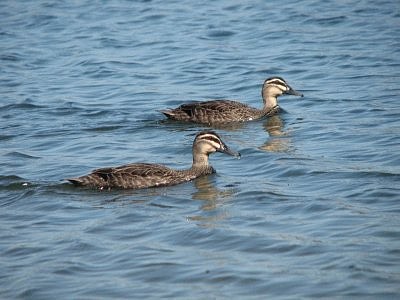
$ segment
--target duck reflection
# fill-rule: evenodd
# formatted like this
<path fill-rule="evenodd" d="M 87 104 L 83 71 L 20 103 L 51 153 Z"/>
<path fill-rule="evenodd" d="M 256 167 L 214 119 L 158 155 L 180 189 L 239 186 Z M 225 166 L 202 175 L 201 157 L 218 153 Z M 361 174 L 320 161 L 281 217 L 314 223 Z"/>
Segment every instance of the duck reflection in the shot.
<path fill-rule="evenodd" d="M 259 147 L 259 149 L 270 152 L 289 152 L 292 148 L 292 142 L 287 131 L 284 131 L 284 124 L 282 119 L 280 115 L 275 115 L 270 117 L 265 121 L 263 125 L 264 129 L 270 137 L 263 145 Z"/>
<path fill-rule="evenodd" d="M 270 117 L 264 122 L 263 126 L 270 136 L 277 137 L 286 135 L 286 134 L 283 130 L 284 124 L 280 116 L 281 115 L 275 115 Z"/>
<path fill-rule="evenodd" d="M 215 186 L 210 180 L 210 176 L 202 176 L 204 177 L 200 177 L 194 181 L 195 186 L 197 190 L 197 191 L 192 194 L 192 199 L 195 200 L 203 200 L 209 202 L 217 202 L 219 199 L 228 197 L 233 195 L 234 194 L 234 190 L 233 189 L 221 190 L 215 187 Z M 210 205 L 206 205 L 207 208 Z M 216 207 L 213 204 L 212 207 Z"/>
<path fill-rule="evenodd" d="M 213 227 L 217 226 L 219 221 L 226 219 L 229 215 L 223 205 L 234 193 L 234 189 L 219 190 L 210 180 L 210 176 L 205 176 L 199 178 L 194 181 L 195 186 L 197 190 L 192 195 L 192 200 L 198 200 L 203 201 L 201 206 L 201 210 L 198 215 L 188 217 L 189 220 L 199 222 L 198 225 L 208 227 Z"/>

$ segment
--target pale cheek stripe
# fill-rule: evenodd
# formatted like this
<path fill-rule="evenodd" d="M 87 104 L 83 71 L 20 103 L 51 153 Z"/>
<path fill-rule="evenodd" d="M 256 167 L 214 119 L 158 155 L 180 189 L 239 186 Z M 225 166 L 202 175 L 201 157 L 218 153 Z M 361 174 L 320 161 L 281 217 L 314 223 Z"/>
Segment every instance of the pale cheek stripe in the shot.
<path fill-rule="evenodd" d="M 208 135 L 203 135 L 199 137 L 198 136 L 198 140 L 202 140 L 206 141 L 211 144 L 211 145 L 217 149 L 221 147 L 221 143 L 220 138 L 219 140 L 216 136 Z"/>

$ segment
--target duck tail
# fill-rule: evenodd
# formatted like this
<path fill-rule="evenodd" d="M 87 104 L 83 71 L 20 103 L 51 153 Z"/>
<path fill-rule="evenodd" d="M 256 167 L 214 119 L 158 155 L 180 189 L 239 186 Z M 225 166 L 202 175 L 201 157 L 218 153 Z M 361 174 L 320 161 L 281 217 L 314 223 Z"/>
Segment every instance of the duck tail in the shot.
<path fill-rule="evenodd" d="M 159 110 L 159 112 L 160 112 L 166 116 L 166 117 L 171 119 L 175 119 L 176 114 L 174 112 L 172 109 L 165 109 L 163 110 Z"/>
<path fill-rule="evenodd" d="M 81 186 L 85 185 L 85 180 L 81 179 L 83 178 L 78 177 L 76 178 L 67 178 L 66 180 L 73 184 L 73 185 L 77 186 Z"/>
<path fill-rule="evenodd" d="M 90 174 L 88 175 L 77 177 L 65 179 L 67 180 L 76 186 L 103 186 L 105 182 L 103 179 L 95 174 Z"/>

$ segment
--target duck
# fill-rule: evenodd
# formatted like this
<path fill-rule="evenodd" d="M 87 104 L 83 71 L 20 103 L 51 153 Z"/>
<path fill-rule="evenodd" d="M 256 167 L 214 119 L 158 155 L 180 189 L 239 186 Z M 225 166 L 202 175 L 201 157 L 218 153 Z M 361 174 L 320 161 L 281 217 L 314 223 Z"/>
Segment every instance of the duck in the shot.
<path fill-rule="evenodd" d="M 170 109 L 165 109 L 160 111 L 169 119 L 186 122 L 190 122 L 210 125 L 215 124 L 251 121 L 274 115 L 279 112 L 280 108 L 277 101 L 278 97 L 285 94 L 303 97 L 303 94 L 294 89 L 281 77 L 274 76 L 266 79 L 263 84 L 261 93 L 263 101 L 263 107 L 259 109 L 251 107 L 246 104 L 232 100 L 212 100 L 200 102 L 195 102 L 183 104 L 176 108 Z"/>
<path fill-rule="evenodd" d="M 116 167 L 110 167 L 95 169 L 90 174 L 78 177 L 65 179 L 76 186 L 81 186 L 103 190 L 116 188 L 125 189 L 137 189 L 155 187 L 168 186 L 190 181 L 198 177 L 208 175 L 215 173 L 215 169 L 209 164 L 209 155 L 215 152 L 219 152 L 239 158 L 241 157 L 240 153 L 232 150 L 225 144 L 216 132 L 209 130 L 205 130 L 197 134 L 194 140 L 192 147 L 193 160 L 191 168 L 183 170 L 176 170 L 160 164 L 148 163 L 136 163 L 128 164 Z"/>

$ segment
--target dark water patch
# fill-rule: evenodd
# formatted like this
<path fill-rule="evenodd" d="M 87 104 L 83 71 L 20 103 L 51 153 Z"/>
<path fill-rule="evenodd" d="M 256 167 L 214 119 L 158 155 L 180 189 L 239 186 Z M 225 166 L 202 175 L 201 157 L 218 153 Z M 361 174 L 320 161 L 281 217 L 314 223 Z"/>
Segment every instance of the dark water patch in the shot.
<path fill-rule="evenodd" d="M 388 199 L 394 199 L 394 197 L 396 197 L 400 189 L 394 187 L 390 189 L 378 189 L 370 191 L 366 193 L 366 197 L 367 197 L 371 199 L 383 199 L 381 198 Z"/>
<path fill-rule="evenodd" d="M 92 63 L 88 69 L 89 70 L 84 71 L 83 75 L 87 76 L 90 78 L 97 79 L 111 77 L 116 75 L 117 73 L 116 71 L 103 65 L 103 64 L 96 63 Z"/>
<path fill-rule="evenodd" d="M 6 185 L 0 185 L 0 191 L 7 195 L 7 198 L 4 199 L 4 201 L 0 202 L 0 207 L 7 209 L 10 207 L 18 207 L 21 202 L 22 201 L 35 195 L 35 187 L 32 183 L 25 182 L 21 183 L 13 183 Z M 3 213 L 2 217 L 6 220 Z M 23 216 L 19 215 L 20 219 Z"/>
<path fill-rule="evenodd" d="M 18 62 L 24 59 L 20 53 L 9 53 L 7 54 L 1 54 L 0 56 L 0 60 L 6 62 Z"/>
<path fill-rule="evenodd" d="M 219 30 L 213 29 L 208 32 L 207 36 L 213 38 L 224 38 L 232 36 L 236 34 L 234 31 L 223 30 Z"/>
<path fill-rule="evenodd" d="M 383 178 L 392 179 L 396 180 L 400 178 L 400 174 L 393 173 L 385 171 L 375 170 L 368 170 L 364 169 L 364 170 L 357 167 L 353 167 L 345 170 L 340 170 L 343 166 L 338 166 L 339 170 L 337 169 L 336 170 L 332 169 L 331 170 L 319 171 L 315 170 L 310 174 L 319 175 L 327 175 L 339 178 L 359 177 L 366 178 Z"/>
<path fill-rule="evenodd" d="M 22 259 L 27 256 L 31 256 L 31 255 L 36 253 L 36 254 L 46 250 L 46 248 L 44 247 L 35 247 L 29 246 L 17 245 L 13 247 L 5 250 L 2 254 L 8 257 L 12 257 L 15 259 Z"/>
<path fill-rule="evenodd" d="M 39 159 L 42 157 L 38 157 L 24 153 L 16 151 L 12 151 L 14 152 L 9 152 L 4 155 L 18 159 Z"/>
<path fill-rule="evenodd" d="M 4 87 L 10 88 L 14 88 L 20 86 L 22 83 L 15 78 L 8 78 L 3 80 L 4 84 Z"/>
<path fill-rule="evenodd" d="M 85 118 L 94 118 L 105 117 L 109 117 L 110 113 L 110 111 L 105 109 L 81 109 L 79 112 L 80 115 Z"/>
<path fill-rule="evenodd" d="M 0 141 L 5 141 L 10 140 L 14 138 L 14 135 L 6 135 L 0 134 Z"/>
<path fill-rule="evenodd" d="M 305 21 L 306 24 L 310 22 L 314 23 L 314 22 L 318 24 L 318 25 L 327 26 L 333 26 L 338 25 L 345 22 L 345 21 L 349 19 L 345 16 L 335 16 L 331 17 L 327 17 L 308 19 L 310 20 Z"/>
<path fill-rule="evenodd" d="M 107 63 L 113 65 L 117 67 L 123 67 L 136 68 L 143 67 L 144 65 L 143 63 L 136 61 L 132 61 L 128 60 L 124 61 L 116 60 L 111 60 Z"/>
<path fill-rule="evenodd" d="M 92 128 L 88 128 L 84 130 L 90 132 L 104 132 L 120 130 L 120 129 L 125 127 L 126 126 L 110 125 L 108 126 L 106 125 L 97 127 Z"/>
<path fill-rule="evenodd" d="M 31 110 L 47 108 L 44 106 L 32 103 L 32 101 L 31 99 L 27 99 L 23 102 L 14 104 L 9 104 L 2 106 L 0 106 L 0 111 L 7 112 L 7 111 L 24 110 Z"/>
<path fill-rule="evenodd" d="M 64 105 L 62 106 L 58 106 L 47 110 L 47 112 L 49 115 L 58 116 L 69 116 L 82 112 L 83 115 L 83 112 L 87 113 L 87 109 L 84 109 L 86 108 L 80 106 L 76 106 L 76 104 L 72 102 L 67 102 L 62 104 Z"/>
<path fill-rule="evenodd" d="M 0 189 L 2 190 L 11 191 L 20 190 L 24 190 L 28 187 L 32 187 L 32 183 L 21 177 L 14 175 L 0 175 Z"/>
<path fill-rule="evenodd" d="M 127 45 L 126 43 L 116 39 L 103 37 L 101 38 L 98 39 L 98 40 L 102 46 L 106 48 L 110 48 L 117 49 L 127 47 Z"/>
<path fill-rule="evenodd" d="M 39 14 L 34 14 L 36 15 L 32 15 L 31 18 L 26 26 L 26 28 L 34 28 L 41 27 L 49 25 L 53 23 L 53 21 L 57 19 L 57 17 L 53 15 Z"/>
<path fill-rule="evenodd" d="M 150 14 L 152 15 L 148 15 L 144 18 L 146 18 L 146 20 L 151 21 L 160 21 L 166 17 L 164 14 Z"/>

